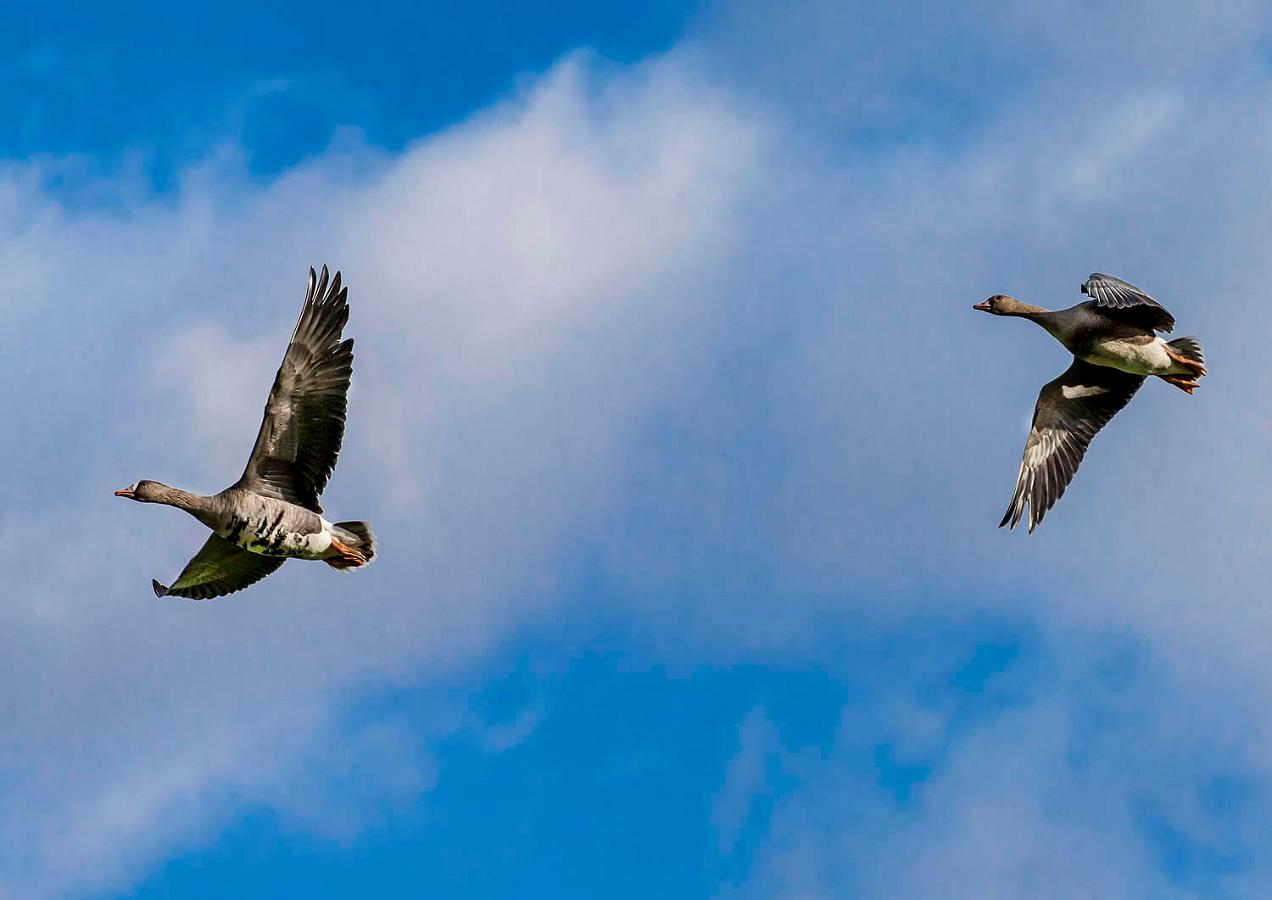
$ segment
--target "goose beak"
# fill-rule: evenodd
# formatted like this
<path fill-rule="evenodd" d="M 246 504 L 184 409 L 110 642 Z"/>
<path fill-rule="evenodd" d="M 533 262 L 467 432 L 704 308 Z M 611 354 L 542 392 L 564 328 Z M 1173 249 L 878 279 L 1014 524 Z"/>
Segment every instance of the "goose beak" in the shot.
<path fill-rule="evenodd" d="M 988 300 L 975 304 L 971 307 L 975 310 L 990 312 L 991 308 L 990 304 Z"/>
<path fill-rule="evenodd" d="M 128 487 L 114 492 L 114 496 L 130 499 L 134 499 L 134 489 L 133 485 Z"/>

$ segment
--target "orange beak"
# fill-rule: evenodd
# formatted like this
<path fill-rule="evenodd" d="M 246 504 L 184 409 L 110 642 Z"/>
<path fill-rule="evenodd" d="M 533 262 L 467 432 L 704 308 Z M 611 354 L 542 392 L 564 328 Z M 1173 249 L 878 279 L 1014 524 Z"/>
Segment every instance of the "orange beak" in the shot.
<path fill-rule="evenodd" d="M 114 496 L 131 499 L 135 498 L 133 488 L 129 487 L 114 492 Z"/>
<path fill-rule="evenodd" d="M 991 307 L 988 300 L 977 304 L 974 304 L 972 308 L 976 310 L 989 312 L 991 311 Z"/>

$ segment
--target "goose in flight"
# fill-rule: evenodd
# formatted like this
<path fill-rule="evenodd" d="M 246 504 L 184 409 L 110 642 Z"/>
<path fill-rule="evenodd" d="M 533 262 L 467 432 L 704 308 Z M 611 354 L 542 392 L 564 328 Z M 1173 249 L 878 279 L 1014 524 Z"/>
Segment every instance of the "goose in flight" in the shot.
<path fill-rule="evenodd" d="M 339 271 L 330 282 L 326 266 L 318 276 L 311 267 L 304 305 L 266 404 L 264 420 L 241 479 L 215 495 L 203 496 L 144 479 L 114 494 L 138 502 L 171 505 L 189 513 L 214 532 L 170 587 L 153 580 L 155 595 L 208 600 L 246 588 L 277 570 L 287 558 L 321 560 L 340 571 L 366 566 L 376 555 L 376 539 L 368 522 L 352 521 L 333 523 L 323 517 L 319 498 L 333 470 L 342 441 L 353 358 L 353 339 L 340 339 L 348 317 L 347 288 L 342 287 Z"/>
<path fill-rule="evenodd" d="M 1066 309 L 1050 311 L 1001 294 L 974 305 L 975 309 L 1002 316 L 1026 317 L 1043 327 L 1075 356 L 1066 372 L 1041 388 L 1011 502 L 1000 524 L 1015 527 L 1029 507 L 1027 529 L 1031 533 L 1069 485 L 1094 435 L 1129 402 L 1147 376 L 1156 376 L 1191 395 L 1206 372 L 1202 348 L 1196 339 L 1188 336 L 1166 342 L 1157 332 L 1170 333 L 1174 326 L 1174 317 L 1147 293 L 1121 279 L 1095 272 L 1080 288 L 1091 299 Z"/>

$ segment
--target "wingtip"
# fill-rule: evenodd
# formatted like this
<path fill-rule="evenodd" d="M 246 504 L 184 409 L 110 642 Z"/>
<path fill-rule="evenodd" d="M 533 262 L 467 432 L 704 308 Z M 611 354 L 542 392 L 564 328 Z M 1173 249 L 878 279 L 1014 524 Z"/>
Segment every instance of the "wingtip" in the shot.
<path fill-rule="evenodd" d="M 1017 514 L 1013 520 L 1013 516 L 1016 512 L 1017 508 L 1017 499 L 1014 495 L 1012 501 L 1009 505 L 1002 519 L 999 524 L 999 528 L 1009 526 L 1009 530 L 1014 530 L 1019 517 Z"/>
<path fill-rule="evenodd" d="M 152 587 L 156 596 L 160 598 L 166 597 L 170 593 L 169 588 L 162 584 L 156 580 L 152 579 Z"/>

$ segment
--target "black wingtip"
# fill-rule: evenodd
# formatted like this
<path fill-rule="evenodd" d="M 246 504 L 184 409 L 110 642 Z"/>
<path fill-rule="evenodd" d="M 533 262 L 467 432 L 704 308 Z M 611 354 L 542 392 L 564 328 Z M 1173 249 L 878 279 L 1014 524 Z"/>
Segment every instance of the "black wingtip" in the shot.
<path fill-rule="evenodd" d="M 157 581 L 152 579 L 152 586 L 156 597 L 162 598 L 166 596 L 170 593 L 168 588 Z"/>
<path fill-rule="evenodd" d="M 318 277 L 317 283 L 314 289 L 312 300 L 317 303 L 326 295 L 329 278 L 329 272 L 327 266 L 324 264 Z"/>

